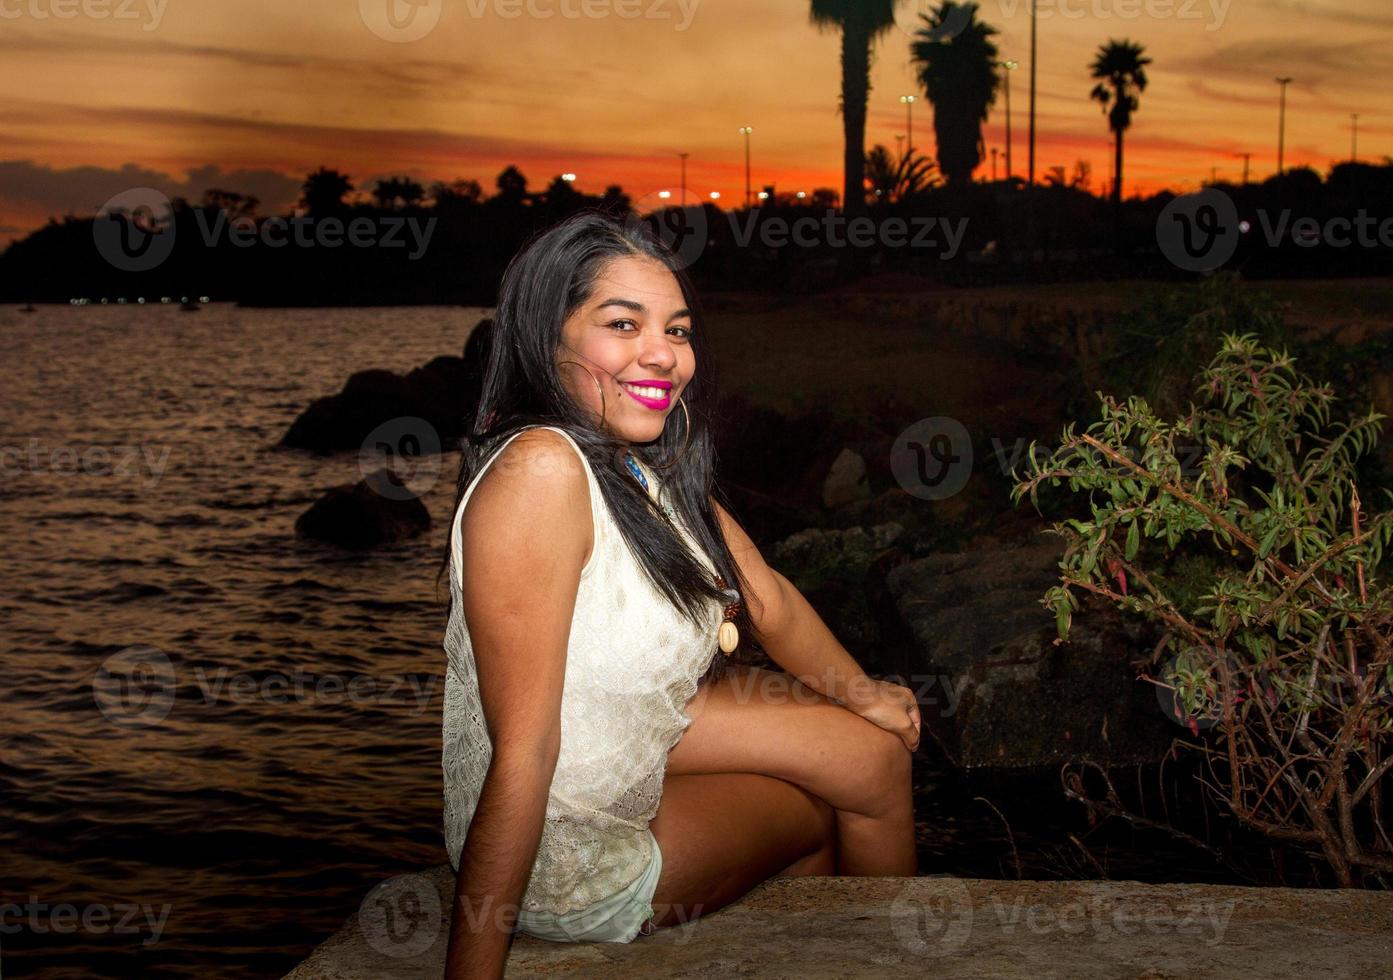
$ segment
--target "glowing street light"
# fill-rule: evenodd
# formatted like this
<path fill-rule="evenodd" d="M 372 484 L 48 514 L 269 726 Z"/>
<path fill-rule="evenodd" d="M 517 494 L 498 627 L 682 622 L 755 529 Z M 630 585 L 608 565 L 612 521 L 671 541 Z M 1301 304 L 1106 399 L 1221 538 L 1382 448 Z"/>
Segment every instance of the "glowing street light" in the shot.
<path fill-rule="evenodd" d="M 1020 66 L 1016 60 L 1004 60 L 996 62 L 996 66 L 1005 69 L 1004 78 L 1006 122 L 1005 127 L 1005 160 L 1006 178 L 1009 182 L 1012 172 L 1011 152 L 1012 142 L 1010 86 L 1010 73 Z"/>
<path fill-rule="evenodd" d="M 907 142 L 906 155 L 912 154 L 913 148 L 912 125 L 912 106 L 917 100 L 917 96 L 913 95 L 905 95 L 900 97 L 900 102 L 906 105 L 907 117 Z"/>
<path fill-rule="evenodd" d="M 745 126 L 740 128 L 739 132 L 745 136 L 746 204 L 748 209 L 751 203 L 752 193 L 750 151 L 750 140 L 753 130 L 751 126 Z"/>

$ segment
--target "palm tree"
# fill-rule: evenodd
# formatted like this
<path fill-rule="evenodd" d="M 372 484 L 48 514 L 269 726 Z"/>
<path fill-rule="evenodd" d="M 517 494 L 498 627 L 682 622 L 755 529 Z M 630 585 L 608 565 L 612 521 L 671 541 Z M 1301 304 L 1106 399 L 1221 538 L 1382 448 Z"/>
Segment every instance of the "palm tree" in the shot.
<path fill-rule="evenodd" d="M 866 156 L 866 177 L 871 187 L 871 191 L 878 202 L 900 202 L 912 198 L 937 185 L 938 181 L 933 161 L 919 154 L 911 154 L 894 160 L 885 145 L 877 144 Z"/>
<path fill-rule="evenodd" d="M 1143 56 L 1143 46 L 1134 42 L 1111 40 L 1107 45 L 1101 45 L 1090 68 L 1092 78 L 1099 80 L 1091 93 L 1091 98 L 1101 103 L 1104 111 L 1108 116 L 1110 130 L 1115 134 L 1115 166 L 1112 199 L 1114 204 L 1120 203 L 1123 180 L 1123 132 L 1130 127 L 1132 113 L 1139 107 L 1138 94 L 1145 89 L 1147 82 L 1144 66 L 1151 63 L 1152 59 Z"/>
<path fill-rule="evenodd" d="M 848 217 L 866 214 L 864 175 L 865 159 L 865 128 L 870 85 L 870 60 L 872 44 L 878 36 L 893 26 L 896 0 L 811 0 L 811 19 L 819 29 L 836 28 L 841 30 L 842 108 L 844 131 L 844 169 L 843 212 Z"/>
<path fill-rule="evenodd" d="M 919 81 L 933 107 L 939 168 L 953 187 L 968 184 L 984 157 L 982 126 L 994 101 L 1001 80 L 996 68 L 998 50 L 989 38 L 999 32 L 995 28 L 976 20 L 976 2 L 957 3 L 946 0 L 931 15 L 920 15 L 925 25 L 918 30 L 911 45 L 912 60 L 919 68 Z"/>

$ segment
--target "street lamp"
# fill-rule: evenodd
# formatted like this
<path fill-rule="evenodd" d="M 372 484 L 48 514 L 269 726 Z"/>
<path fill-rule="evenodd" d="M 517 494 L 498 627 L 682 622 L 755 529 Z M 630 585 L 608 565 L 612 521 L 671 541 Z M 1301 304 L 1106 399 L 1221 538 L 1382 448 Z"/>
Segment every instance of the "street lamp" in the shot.
<path fill-rule="evenodd" d="M 1029 108 L 1029 124 L 1028 181 L 1030 185 L 1034 186 L 1036 133 L 1036 90 L 1037 56 L 1036 31 L 1037 17 L 1036 0 L 1031 0 L 1030 10 L 1031 26 L 1031 50 Z"/>
<path fill-rule="evenodd" d="M 687 182 L 686 178 L 687 170 L 687 160 L 689 153 L 683 152 L 679 154 L 681 161 L 681 206 L 685 209 L 686 200 Z"/>
<path fill-rule="evenodd" d="M 907 144 L 906 155 L 912 154 L 913 150 L 912 127 L 912 106 L 917 100 L 917 96 L 913 95 L 905 95 L 900 97 L 900 102 L 906 105 L 907 113 Z"/>
<path fill-rule="evenodd" d="M 1010 88 L 1010 72 L 1018 68 L 1018 62 L 1014 60 L 996 61 L 996 66 L 1005 69 L 1004 80 L 1006 116 L 1005 135 L 1005 160 L 1006 178 L 1009 182 L 1012 173 L 1011 152 L 1012 142 Z"/>
<path fill-rule="evenodd" d="M 750 138 L 753 131 L 752 127 L 746 126 L 740 128 L 739 132 L 745 136 L 746 178 L 746 202 L 747 208 L 751 206 L 752 202 L 752 191 L 750 157 Z"/>
<path fill-rule="evenodd" d="M 1280 85 L 1279 133 L 1278 160 L 1277 173 L 1280 177 L 1284 171 L 1284 138 L 1286 89 L 1288 84 L 1293 81 L 1293 77 L 1276 77 L 1275 81 Z"/>

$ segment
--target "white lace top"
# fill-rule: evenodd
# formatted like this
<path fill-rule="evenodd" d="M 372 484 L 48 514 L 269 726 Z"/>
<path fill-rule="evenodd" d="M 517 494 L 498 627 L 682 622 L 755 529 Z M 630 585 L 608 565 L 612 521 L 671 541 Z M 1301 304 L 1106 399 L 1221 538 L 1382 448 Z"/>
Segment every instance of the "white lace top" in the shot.
<path fill-rule="evenodd" d="M 652 858 L 652 842 L 646 831 L 658 808 L 668 753 L 692 721 L 683 710 L 718 648 L 717 635 L 723 612 L 719 601 L 712 599 L 706 625 L 697 631 L 652 584 L 613 522 L 590 465 L 572 438 L 558 427 L 542 426 L 560 432 L 581 456 L 589 485 L 594 527 L 594 547 L 580 578 L 568 647 L 561 710 L 560 752 L 549 794 L 543 831 L 521 908 L 561 914 L 588 906 L 632 884 Z M 461 601 L 462 562 L 457 545 L 461 515 L 480 477 L 516 433 L 496 449 L 472 480 L 455 514 L 450 532 L 452 609 L 443 643 L 448 656 L 443 718 L 444 824 L 449 859 L 456 870 L 493 752 L 482 709 L 474 658 Z M 714 575 L 714 567 L 684 527 L 679 528 L 692 551 Z M 651 494 L 666 502 L 657 476 L 645 467 Z"/>

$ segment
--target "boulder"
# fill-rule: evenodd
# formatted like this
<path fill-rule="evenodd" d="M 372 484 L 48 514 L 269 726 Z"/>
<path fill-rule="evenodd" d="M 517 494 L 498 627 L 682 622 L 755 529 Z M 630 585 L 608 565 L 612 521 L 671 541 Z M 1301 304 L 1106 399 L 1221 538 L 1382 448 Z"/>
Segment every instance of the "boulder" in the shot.
<path fill-rule="evenodd" d="M 1054 616 L 1040 601 L 1046 589 L 1058 583 L 1064 539 L 1048 534 L 1023 543 L 958 554 L 941 554 L 901 564 L 889 571 L 886 582 L 898 613 L 914 640 L 906 684 L 919 692 L 924 725 L 956 765 L 966 768 L 1043 766 L 1087 758 L 1107 767 L 1159 761 L 1182 730 L 1163 715 L 1153 685 L 1137 678 L 1139 665 L 1147 663 L 1160 634 L 1155 624 L 1101 602 L 1085 601 L 1073 618 L 1069 642 L 1058 644 Z"/>
<path fill-rule="evenodd" d="M 844 447 L 834 461 L 824 481 L 822 492 L 823 505 L 830 509 L 849 503 L 870 498 L 871 494 L 867 478 L 867 469 L 865 460 L 858 454 Z"/>
<path fill-rule="evenodd" d="M 868 674 L 883 675 L 896 670 L 902 660 L 903 632 L 884 586 L 885 573 L 896 564 L 910 558 L 896 546 L 904 531 L 900 524 L 889 522 L 877 526 L 836 529 L 809 528 L 798 532 L 764 549 L 765 560 L 793 583 L 838 639 Z"/>
<path fill-rule="evenodd" d="M 376 471 L 356 484 L 346 484 L 332 488 L 296 520 L 295 529 L 298 535 L 350 549 L 366 549 L 415 537 L 430 530 L 431 520 L 427 508 L 392 470 L 384 468 Z"/>
<path fill-rule="evenodd" d="M 371 369 L 352 374 L 339 393 L 314 400 L 294 421 L 278 444 L 284 447 L 306 449 L 321 453 L 362 449 L 369 436 L 396 421 L 411 432 L 398 451 L 414 453 L 438 453 L 461 437 L 472 420 L 479 393 L 484 358 L 487 354 L 491 321 L 485 318 L 473 329 L 463 357 L 439 356 L 403 376 L 387 370 Z M 401 441 L 395 430 L 388 434 L 393 442 Z"/>

